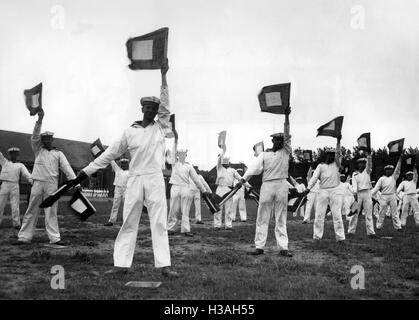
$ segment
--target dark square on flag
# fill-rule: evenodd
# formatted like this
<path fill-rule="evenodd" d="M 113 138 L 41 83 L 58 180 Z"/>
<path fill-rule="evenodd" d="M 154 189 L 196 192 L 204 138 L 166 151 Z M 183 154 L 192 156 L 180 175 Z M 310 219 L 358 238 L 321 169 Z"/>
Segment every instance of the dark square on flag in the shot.
<path fill-rule="evenodd" d="M 260 107 L 262 112 L 267 112 L 277 114 L 285 114 L 285 110 L 289 107 L 290 99 L 290 89 L 291 83 L 283 83 L 285 84 L 280 84 L 268 86 L 264 87 L 261 91 L 258 96 Z"/>
<path fill-rule="evenodd" d="M 129 68 L 133 70 L 144 69 L 160 69 L 165 62 L 167 58 L 168 36 L 168 28 L 163 28 L 144 35 L 129 39 L 126 43 L 128 57 L 131 61 Z"/>

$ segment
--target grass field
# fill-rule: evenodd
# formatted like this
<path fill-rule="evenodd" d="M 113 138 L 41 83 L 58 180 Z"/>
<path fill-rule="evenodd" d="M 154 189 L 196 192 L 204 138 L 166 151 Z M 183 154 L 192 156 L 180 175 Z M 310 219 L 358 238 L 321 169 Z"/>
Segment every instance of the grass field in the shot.
<path fill-rule="evenodd" d="M 407 230 L 397 234 L 393 231 L 391 220 L 386 220 L 384 229 L 380 235 L 394 237 L 390 239 L 369 240 L 365 237 L 365 220 L 360 218 L 356 237 L 341 245 L 335 242 L 331 217 L 328 217 L 323 240 L 317 244 L 312 242 L 312 224 L 302 226 L 300 218 L 294 218 L 290 215 L 288 221 L 288 234 L 290 241 L 290 249 L 296 254 L 290 259 L 279 256 L 275 244 L 272 220 L 270 226 L 266 254 L 256 257 L 246 255 L 252 248 L 255 229 L 256 207 L 250 200 L 247 204 L 249 218 L 247 223 L 234 223 L 234 232 L 212 230 L 212 215 L 202 205 L 204 225 L 192 225 L 193 238 L 185 238 L 179 235 L 170 237 L 172 264 L 181 275 L 179 279 L 164 279 L 158 270 L 154 268 L 148 217 L 146 213 L 142 215 L 132 270 L 127 276 L 107 276 L 103 273 L 112 267 L 113 244 L 120 226 L 103 227 L 109 216 L 111 201 L 92 201 L 98 212 L 86 222 L 79 222 L 61 202 L 59 208 L 60 231 L 63 239 L 70 241 L 72 245 L 65 249 L 50 249 L 42 246 L 49 241 L 44 230 L 37 230 L 33 243 L 28 246 L 14 246 L 10 243 L 16 239 L 17 231 L 11 228 L 11 219 L 4 219 L 0 229 L 0 299 L 224 299 L 419 299 L 419 235 L 410 216 Z M 65 272 L 65 290 L 51 290 L 51 268 L 55 265 L 63 265 Z M 353 276 L 350 271 L 353 265 L 361 265 L 365 270 L 365 290 L 352 290 L 350 283 Z M 159 289 L 144 289 L 124 287 L 127 281 L 163 281 Z M 43 215 L 38 222 L 38 228 L 44 228 Z M 27 208 L 22 203 L 21 212 Z M 5 213 L 10 215 L 9 205 Z"/>

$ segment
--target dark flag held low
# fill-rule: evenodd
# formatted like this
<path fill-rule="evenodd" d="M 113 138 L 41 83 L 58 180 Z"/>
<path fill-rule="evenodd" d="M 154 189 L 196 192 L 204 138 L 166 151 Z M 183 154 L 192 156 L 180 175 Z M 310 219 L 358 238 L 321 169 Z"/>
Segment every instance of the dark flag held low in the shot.
<path fill-rule="evenodd" d="M 31 116 L 35 115 L 39 112 L 42 107 L 42 83 L 40 83 L 34 87 L 30 89 L 24 90 L 25 102 L 26 106 L 29 111 Z"/>
<path fill-rule="evenodd" d="M 343 123 L 344 116 L 340 116 L 336 118 L 318 128 L 317 131 L 318 131 L 317 136 L 329 136 L 337 138 L 337 137 L 341 136 L 341 132 Z"/>
<path fill-rule="evenodd" d="M 50 207 L 62 196 L 69 190 L 72 188 L 71 185 L 66 182 L 60 187 L 52 194 L 49 196 L 41 203 L 40 208 L 45 208 Z"/>
<path fill-rule="evenodd" d="M 287 210 L 290 212 L 295 212 L 302 206 L 304 206 L 307 201 L 307 197 L 303 194 L 301 194 L 295 193 L 292 198 L 289 198 L 288 206 Z"/>
<path fill-rule="evenodd" d="M 267 112 L 277 114 L 285 114 L 285 110 L 289 107 L 290 103 L 290 89 L 291 83 L 283 83 L 285 84 L 280 84 L 268 86 L 263 87 L 261 91 L 258 96 L 260 107 L 262 112 Z"/>
<path fill-rule="evenodd" d="M 131 70 L 150 69 L 160 69 L 167 59 L 168 37 L 169 28 L 163 28 L 144 35 L 129 39 L 126 43 L 128 57 L 131 61 L 129 67 Z"/>
<path fill-rule="evenodd" d="M 359 149 L 364 151 L 369 152 L 371 151 L 371 146 L 370 133 L 365 133 L 361 135 L 357 140 L 358 145 Z"/>
<path fill-rule="evenodd" d="M 214 214 L 219 211 L 220 211 L 220 208 L 217 203 L 213 202 L 206 194 L 203 194 L 202 197 L 206 205 L 212 214 Z"/>
<path fill-rule="evenodd" d="M 403 151 L 404 142 L 404 138 L 402 139 L 401 139 L 389 142 L 387 146 L 390 154 L 401 154 Z"/>
<path fill-rule="evenodd" d="M 86 221 L 87 219 L 88 218 L 96 212 L 96 210 L 92 204 L 90 202 L 84 195 L 80 190 L 76 189 L 69 203 L 69 205 L 73 210 L 78 218 L 82 221 Z"/>
<path fill-rule="evenodd" d="M 93 156 L 95 158 L 99 157 L 105 150 L 99 138 L 93 142 L 90 146 L 90 149 Z"/>

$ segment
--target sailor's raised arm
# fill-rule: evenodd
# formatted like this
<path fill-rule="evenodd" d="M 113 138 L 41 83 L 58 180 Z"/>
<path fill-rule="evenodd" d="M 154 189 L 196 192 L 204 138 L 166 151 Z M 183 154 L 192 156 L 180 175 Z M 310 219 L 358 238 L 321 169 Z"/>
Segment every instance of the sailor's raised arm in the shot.
<path fill-rule="evenodd" d="M 41 139 L 41 134 L 40 136 L 41 131 L 43 116 L 44 118 L 44 112 L 42 108 L 38 113 L 38 119 L 35 124 L 33 132 L 31 138 L 31 143 L 32 149 L 35 154 L 41 150 L 42 146 Z"/>
<path fill-rule="evenodd" d="M 290 125 L 289 116 L 291 112 L 291 107 L 288 107 L 285 112 L 284 132 L 284 148 L 287 152 L 291 154 L 292 153 L 291 140 L 290 129 Z"/>
<path fill-rule="evenodd" d="M 4 165 L 7 161 L 7 160 L 1 152 L 0 153 L 0 165 L 3 166 L 4 166 Z"/>
<path fill-rule="evenodd" d="M 338 168 L 340 168 L 342 159 L 341 144 L 341 140 L 342 136 L 340 134 L 337 138 L 336 150 L 335 155 L 335 162 Z"/>
<path fill-rule="evenodd" d="M 367 153 L 367 157 L 366 168 L 368 174 L 371 174 L 372 170 L 372 157 L 370 153 Z"/>
<path fill-rule="evenodd" d="M 395 169 L 393 175 L 394 179 L 397 180 L 398 180 L 399 176 L 400 176 L 401 168 L 402 159 L 402 155 L 400 155 L 400 156 Z"/>
<path fill-rule="evenodd" d="M 111 162 L 111 161 L 116 159 L 124 154 L 128 149 L 128 140 L 126 136 L 125 131 L 122 136 L 119 138 L 110 146 L 98 157 L 82 170 L 85 174 L 86 173 L 89 177 L 100 169 L 106 168 Z"/>
<path fill-rule="evenodd" d="M 162 83 L 161 81 L 160 99 L 160 103 L 158 113 L 158 121 L 163 128 L 168 129 L 169 129 L 170 114 L 170 110 L 169 93 L 167 82 L 166 75 L 169 68 L 168 63 L 168 59 L 164 64 L 161 69 L 161 75 Z"/>

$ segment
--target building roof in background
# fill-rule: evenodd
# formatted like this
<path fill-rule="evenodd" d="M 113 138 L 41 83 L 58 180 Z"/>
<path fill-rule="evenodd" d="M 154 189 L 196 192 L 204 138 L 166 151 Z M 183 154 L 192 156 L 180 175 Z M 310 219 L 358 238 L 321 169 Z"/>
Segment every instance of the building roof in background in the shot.
<path fill-rule="evenodd" d="M 64 153 L 70 164 L 74 168 L 79 170 L 83 168 L 87 165 L 94 159 L 91 153 L 90 148 L 91 143 L 77 141 L 57 138 L 54 137 L 53 146 Z M 25 163 L 34 163 L 34 154 L 31 147 L 31 134 L 9 131 L 0 130 L 0 151 L 8 158 L 8 154 L 7 150 L 11 147 L 16 147 L 20 148 L 20 152 L 19 161 Z"/>

